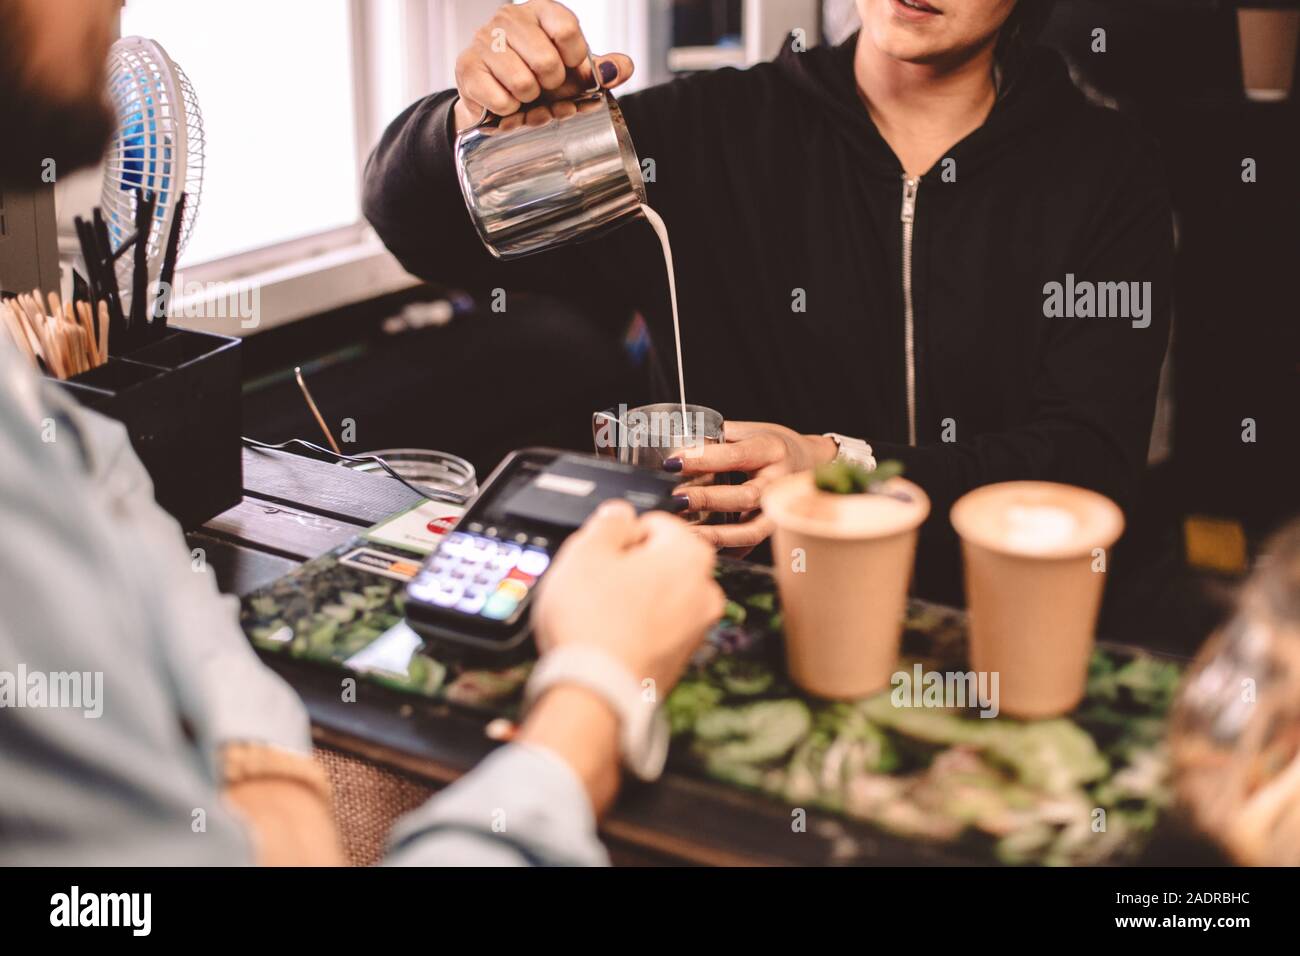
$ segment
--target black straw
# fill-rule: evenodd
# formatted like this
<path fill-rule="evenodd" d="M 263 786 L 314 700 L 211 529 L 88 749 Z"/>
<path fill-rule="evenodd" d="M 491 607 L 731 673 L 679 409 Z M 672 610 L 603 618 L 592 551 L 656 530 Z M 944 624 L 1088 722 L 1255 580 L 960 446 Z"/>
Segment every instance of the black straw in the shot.
<path fill-rule="evenodd" d="M 78 215 L 74 220 L 74 224 L 79 242 L 86 271 L 86 278 L 92 301 L 98 302 L 103 296 L 102 284 L 100 276 L 101 266 L 97 252 L 97 248 L 90 225 Z"/>
<path fill-rule="evenodd" d="M 136 189 L 137 200 L 135 220 L 136 232 L 133 269 L 132 298 L 129 325 L 130 333 L 134 335 L 143 331 L 148 313 L 148 244 L 156 201 L 154 194 Z"/>
<path fill-rule="evenodd" d="M 187 193 L 181 192 L 175 207 L 159 280 L 158 296 L 154 304 L 152 319 L 152 326 L 160 329 L 167 325 L 172 295 L 172 289 L 180 239 L 187 205 Z"/>
<path fill-rule="evenodd" d="M 97 259 L 102 269 L 101 275 L 103 300 L 107 302 L 110 318 L 110 351 L 114 351 L 113 344 L 117 344 L 118 351 L 129 343 L 125 342 L 126 320 L 122 310 L 120 294 L 113 265 L 114 257 L 106 225 L 101 210 L 96 207 L 93 212 L 93 233 L 99 248 Z"/>

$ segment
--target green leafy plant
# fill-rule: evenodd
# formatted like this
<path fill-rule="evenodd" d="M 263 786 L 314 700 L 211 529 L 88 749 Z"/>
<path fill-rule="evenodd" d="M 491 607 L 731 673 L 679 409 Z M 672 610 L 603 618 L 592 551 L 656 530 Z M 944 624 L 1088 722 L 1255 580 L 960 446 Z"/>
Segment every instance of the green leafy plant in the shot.
<path fill-rule="evenodd" d="M 837 494 L 877 493 L 883 484 L 893 478 L 902 475 L 904 467 L 900 461 L 888 460 L 879 463 L 874 471 L 869 471 L 858 465 L 846 462 L 833 462 L 818 466 L 814 473 L 815 486 L 822 491 Z"/>

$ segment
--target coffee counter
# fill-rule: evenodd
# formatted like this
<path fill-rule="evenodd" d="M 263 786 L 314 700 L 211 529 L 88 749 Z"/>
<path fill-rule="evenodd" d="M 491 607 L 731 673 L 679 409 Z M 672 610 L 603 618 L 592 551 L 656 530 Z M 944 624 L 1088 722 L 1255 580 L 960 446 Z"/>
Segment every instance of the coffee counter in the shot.
<path fill-rule="evenodd" d="M 1089 699 L 1074 720 L 1022 724 L 1000 720 L 985 721 L 998 737 L 972 745 L 964 739 L 970 726 L 931 710 L 859 702 L 836 704 L 808 700 L 789 688 L 773 641 L 779 641 L 780 617 L 770 576 L 765 569 L 728 561 L 722 579 L 732 599 L 726 619 L 668 705 L 676 733 L 670 770 L 656 785 L 628 784 L 602 829 L 616 863 L 787 864 L 1046 862 L 1131 861 L 1169 794 L 1162 784 L 1133 786 L 1134 775 L 1119 772 L 1152 756 L 1178 665 L 1123 647 L 1105 647 L 1093 662 Z M 382 832 L 396 814 L 468 771 L 496 745 L 487 735 L 488 709 L 442 699 L 422 699 L 366 684 L 356 703 L 340 701 L 338 673 L 308 662 L 268 654 L 268 659 L 302 694 L 339 797 L 366 805 L 368 833 Z M 347 542 L 368 526 L 417 502 L 416 495 L 393 481 L 283 453 L 245 452 L 245 500 L 189 536 L 192 547 L 203 549 L 225 591 L 248 594 Z M 921 674 L 909 693 L 924 700 L 926 675 L 962 667 L 965 618 L 955 610 L 912 602 L 903 649 L 906 674 Z M 1034 782 L 1048 772 L 1085 816 L 1067 826 L 1046 820 L 1052 790 Z M 341 805 L 338 815 L 348 844 L 355 863 L 373 863 L 377 842 L 349 839 L 348 824 L 357 825 L 357 809 Z M 1015 755 L 1034 749 L 1072 754 L 1061 774 Z M 979 817 L 978 825 L 954 827 L 954 814 L 923 812 L 937 800 L 961 805 L 956 814 Z M 1094 830 L 1096 807 L 1112 807 L 1105 829 Z M 375 799 L 375 791 L 404 794 L 402 801 Z M 976 759 L 1003 750 L 1005 761 Z M 1103 729 L 1118 724 L 1134 729 L 1116 734 Z"/>

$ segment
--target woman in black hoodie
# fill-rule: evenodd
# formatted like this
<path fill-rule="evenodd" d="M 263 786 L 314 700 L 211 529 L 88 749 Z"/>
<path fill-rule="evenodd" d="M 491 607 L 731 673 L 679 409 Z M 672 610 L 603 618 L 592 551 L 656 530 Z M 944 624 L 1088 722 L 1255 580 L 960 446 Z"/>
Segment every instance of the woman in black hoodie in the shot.
<path fill-rule="evenodd" d="M 1128 506 L 1145 463 L 1160 366 L 1167 346 L 1173 250 L 1171 213 L 1156 153 L 1123 116 L 1086 104 L 1057 55 L 1027 42 L 1044 14 L 1045 0 L 857 0 L 864 29 L 842 46 L 803 50 L 793 41 L 769 64 L 697 74 L 620 99 L 639 156 L 654 163 L 648 201 L 668 224 L 674 249 L 689 400 L 720 409 L 730 421 L 727 444 L 680 465 L 683 475 L 740 469 L 751 476 L 747 485 L 690 491 L 690 508 L 744 512 L 741 524 L 701 529 L 720 547 L 748 547 L 767 537 L 769 526 L 755 510 L 761 489 L 780 475 L 862 450 L 848 435 L 868 442 L 876 459 L 899 459 L 934 502 L 918 556 L 917 590 L 949 602 L 960 597 L 960 564 L 947 513 L 957 497 L 980 484 L 1017 479 L 1055 480 L 1095 489 Z M 462 288 L 552 292 L 602 314 L 643 313 L 656 343 L 672 342 L 668 287 L 658 243 L 647 225 L 623 228 L 597 242 L 503 263 L 484 250 L 468 218 L 455 176 L 452 145 L 457 130 L 476 122 L 483 106 L 506 115 L 543 96 L 563 96 L 590 79 L 586 43 L 571 13 L 550 0 L 503 7 L 458 61 L 458 87 L 418 102 L 392 123 L 369 163 L 365 213 L 393 252 L 416 275 Z M 617 53 L 596 60 L 609 86 L 630 78 L 632 62 Z"/>

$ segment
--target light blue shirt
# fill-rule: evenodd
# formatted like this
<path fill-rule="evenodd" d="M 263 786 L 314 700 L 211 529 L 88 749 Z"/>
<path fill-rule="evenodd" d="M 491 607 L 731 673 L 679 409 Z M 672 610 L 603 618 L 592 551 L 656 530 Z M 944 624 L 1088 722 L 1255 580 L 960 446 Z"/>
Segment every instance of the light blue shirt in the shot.
<path fill-rule="evenodd" d="M 27 366 L 4 334 L 0 334 L 0 732 L 0 865 L 227 865 L 253 862 L 249 832 L 220 799 L 217 754 L 224 742 L 257 742 L 308 755 L 311 747 L 308 717 L 294 690 L 259 661 L 237 624 L 237 601 L 218 592 L 211 569 L 189 552 L 178 524 L 153 501 L 152 487 L 120 424 L 85 410 Z M 389 862 L 404 864 L 607 864 L 587 796 L 569 766 L 547 750 L 512 745 L 495 752 L 474 772 L 399 821 Z"/>

